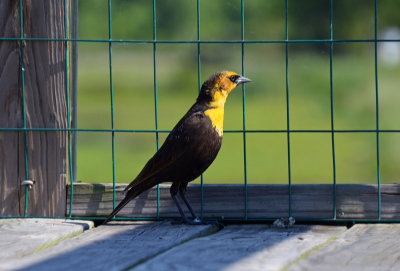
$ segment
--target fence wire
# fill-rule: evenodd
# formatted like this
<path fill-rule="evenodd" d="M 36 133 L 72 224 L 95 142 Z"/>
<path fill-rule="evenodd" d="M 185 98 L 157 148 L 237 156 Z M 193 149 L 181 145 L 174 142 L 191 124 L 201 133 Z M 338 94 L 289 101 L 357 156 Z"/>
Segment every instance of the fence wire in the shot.
<path fill-rule="evenodd" d="M 196 7 L 197 36 L 195 40 L 157 40 L 156 0 L 153 0 L 152 28 L 153 34 L 153 40 L 117 39 L 113 39 L 112 32 L 112 23 L 111 4 L 112 0 L 108 0 L 108 39 L 97 39 L 71 38 L 68 34 L 68 23 L 67 0 L 64 0 L 64 38 L 46 38 L 24 37 L 23 0 L 19 1 L 20 37 L 14 38 L 0 37 L 0 41 L 16 41 L 20 43 L 20 71 L 22 94 L 23 127 L 0 127 L 0 131 L 22 131 L 24 138 L 24 155 L 25 177 L 29 181 L 29 172 L 27 139 L 27 132 L 40 131 L 63 131 L 67 132 L 69 174 L 71 185 L 69 212 L 64 218 L 83 219 L 105 219 L 100 217 L 80 217 L 72 216 L 73 208 L 75 173 L 72 167 L 72 160 L 71 133 L 80 132 L 104 132 L 112 134 L 112 170 L 113 192 L 113 207 L 116 207 L 115 138 L 115 133 L 154 133 L 156 140 L 156 149 L 159 150 L 159 134 L 171 131 L 159 129 L 158 118 L 157 67 L 157 44 L 197 44 L 197 71 L 198 89 L 200 90 L 202 82 L 201 73 L 201 44 L 241 44 L 241 73 L 245 76 L 245 48 L 247 44 L 263 44 L 270 43 L 285 44 L 286 116 L 286 129 L 246 129 L 246 91 L 244 83 L 242 87 L 242 110 L 243 120 L 241 129 L 224 130 L 225 133 L 242 133 L 243 146 L 244 196 L 244 216 L 235 220 L 241 221 L 260 220 L 271 220 L 248 218 L 248 196 L 247 157 L 246 134 L 251 133 L 286 133 L 287 147 L 288 194 L 288 215 L 292 217 L 292 194 L 291 135 L 295 133 L 327 133 L 331 135 L 333 181 L 333 206 L 331 218 L 317 219 L 304 219 L 308 221 L 400 221 L 400 219 L 381 219 L 381 176 L 380 153 L 380 133 L 400 133 L 400 129 L 380 129 L 379 120 L 378 48 L 378 43 L 385 42 L 400 42 L 400 39 L 378 39 L 378 0 L 374 0 L 374 39 L 333 39 L 333 10 L 332 6 L 333 0 L 329 0 L 329 39 L 305 39 L 289 40 L 289 9 L 288 0 L 285 0 L 285 40 L 245 40 L 245 26 L 244 10 L 245 1 L 241 0 L 241 40 L 202 40 L 200 34 L 200 0 L 197 0 Z M 67 119 L 71 120 L 70 103 L 69 69 L 68 65 L 69 53 L 69 44 L 76 42 L 88 42 L 108 44 L 110 95 L 111 129 L 72 128 L 69 120 L 66 128 L 43 128 L 27 127 L 25 95 L 24 66 L 24 41 L 50 41 L 63 42 L 65 51 L 65 82 L 67 110 Z M 375 114 L 376 124 L 375 129 L 335 129 L 334 120 L 333 70 L 333 45 L 339 43 L 374 43 L 375 95 Z M 376 163 L 377 173 L 376 180 L 378 188 L 378 218 L 364 219 L 342 219 L 336 217 L 337 207 L 337 182 L 335 136 L 339 133 L 372 133 L 376 135 Z M 153 72 L 154 94 L 154 129 L 116 129 L 114 123 L 113 57 L 113 47 L 114 43 L 147 43 L 153 45 Z M 329 70 L 330 92 L 330 129 L 291 129 L 290 120 L 289 45 L 303 43 L 324 43 L 329 44 Z M 142 217 L 116 218 L 122 220 L 160 220 L 160 190 L 157 186 L 157 217 Z M 202 175 L 200 180 L 201 190 L 201 217 L 204 217 L 204 184 Z M 28 215 L 28 205 L 29 189 L 26 185 L 25 196 L 24 217 L 34 217 Z"/>

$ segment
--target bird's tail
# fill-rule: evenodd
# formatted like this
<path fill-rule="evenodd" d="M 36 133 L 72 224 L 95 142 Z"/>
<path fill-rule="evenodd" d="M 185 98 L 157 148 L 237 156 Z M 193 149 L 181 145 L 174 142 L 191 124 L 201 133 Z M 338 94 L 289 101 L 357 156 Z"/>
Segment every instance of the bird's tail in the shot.
<path fill-rule="evenodd" d="M 129 203 L 130 199 L 126 197 L 119 203 L 119 204 L 105 220 L 102 224 L 104 225 L 105 224 L 111 220 L 123 207 Z"/>
<path fill-rule="evenodd" d="M 125 197 L 111 213 L 103 222 L 102 225 L 106 224 L 108 222 L 124 207 L 133 199 L 139 195 L 153 186 L 157 184 L 158 183 L 154 183 L 149 180 L 141 183 L 137 185 L 130 188 Z"/>

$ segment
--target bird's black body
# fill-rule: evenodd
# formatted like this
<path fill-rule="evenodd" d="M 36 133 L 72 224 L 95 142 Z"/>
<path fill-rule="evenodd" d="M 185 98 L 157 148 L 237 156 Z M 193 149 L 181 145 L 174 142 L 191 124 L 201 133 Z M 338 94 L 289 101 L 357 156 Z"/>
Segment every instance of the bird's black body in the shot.
<path fill-rule="evenodd" d="M 147 163 L 143 169 L 137 177 L 127 188 L 133 187 L 137 184 L 147 181 L 151 182 L 156 181 L 155 185 L 161 182 L 171 182 L 179 187 L 186 184 L 201 175 L 215 159 L 221 146 L 222 138 L 215 130 L 210 119 L 204 112 L 208 107 L 196 103 L 190 109 L 172 130 L 159 150 Z"/>
<path fill-rule="evenodd" d="M 171 132 L 160 150 L 160 156 L 172 156 L 167 154 L 173 152 L 172 160 L 176 162 L 169 166 L 164 172 L 166 180 L 180 183 L 186 183 L 195 179 L 209 167 L 216 157 L 220 149 L 222 141 L 222 137 L 216 132 L 210 119 L 204 112 L 208 107 L 195 103 L 188 112 L 178 123 Z"/>
<path fill-rule="evenodd" d="M 222 141 L 222 137 L 216 129 L 214 124 L 210 118 L 205 112 L 213 107 L 210 103 L 208 97 L 203 89 L 196 102 L 182 118 L 172 130 L 161 147 L 147 163 L 138 175 L 125 189 L 127 192 L 125 197 L 104 222 L 105 223 L 112 219 L 129 201 L 148 189 L 162 182 L 172 182 L 170 193 L 175 202 L 183 219 L 188 222 L 177 199 L 177 195 L 180 195 L 194 217 L 196 217 L 185 196 L 187 184 L 198 177 L 209 167 L 216 157 L 220 149 Z M 203 84 L 203 88 L 208 86 L 206 84 L 211 78 Z"/>

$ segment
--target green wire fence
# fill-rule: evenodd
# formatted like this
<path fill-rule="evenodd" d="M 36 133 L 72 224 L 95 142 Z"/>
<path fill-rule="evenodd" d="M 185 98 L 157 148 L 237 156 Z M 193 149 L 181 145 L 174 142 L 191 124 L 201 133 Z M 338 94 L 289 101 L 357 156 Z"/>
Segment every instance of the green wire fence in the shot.
<path fill-rule="evenodd" d="M 238 133 L 242 135 L 243 145 L 243 164 L 244 178 L 243 182 L 244 204 L 244 217 L 236 219 L 241 221 L 260 220 L 248 217 L 248 187 L 246 134 L 251 133 L 279 133 L 286 134 L 287 146 L 288 200 L 288 216 L 292 216 L 292 162 L 291 135 L 295 133 L 326 133 L 331 135 L 332 160 L 333 178 L 332 182 L 333 190 L 333 204 L 332 217 L 320 219 L 305 219 L 305 220 L 328 221 L 400 221 L 400 219 L 387 219 L 381 218 L 381 193 L 380 134 L 385 133 L 400 133 L 399 129 L 380 129 L 379 121 L 378 42 L 400 42 L 400 39 L 378 39 L 378 0 L 374 0 L 374 39 L 333 39 L 333 10 L 332 6 L 333 0 L 329 0 L 329 39 L 289 40 L 289 7 L 288 0 L 285 0 L 285 40 L 245 40 L 244 0 L 241 0 L 241 40 L 202 40 L 200 36 L 200 0 L 197 0 L 197 32 L 195 40 L 157 40 L 156 0 L 153 0 L 153 40 L 145 40 L 113 39 L 112 30 L 111 0 L 108 0 L 108 39 L 85 39 L 69 37 L 67 27 L 65 27 L 63 38 L 46 38 L 24 37 L 23 19 L 23 1 L 19 0 L 20 34 L 19 38 L 0 37 L 0 41 L 16 41 L 20 43 L 20 71 L 22 90 L 23 127 L 0 127 L 0 131 L 24 131 L 24 144 L 25 178 L 29 180 L 29 172 L 27 140 L 27 132 L 34 131 L 65 131 L 67 134 L 69 174 L 71 183 L 69 215 L 64 216 L 68 218 L 85 219 L 89 217 L 72 217 L 72 211 L 73 207 L 75 174 L 72 167 L 73 163 L 71 137 L 71 133 L 88 132 L 103 132 L 110 133 L 112 137 L 112 150 L 113 206 L 116 207 L 115 138 L 115 133 L 154 133 L 156 140 L 156 147 L 159 148 L 159 133 L 169 133 L 169 130 L 159 130 L 158 116 L 157 67 L 157 44 L 167 43 L 174 44 L 182 44 L 186 43 L 197 44 L 197 77 L 199 91 L 202 83 L 201 72 L 201 45 L 213 43 L 218 44 L 241 44 L 241 73 L 245 76 L 246 61 L 245 50 L 246 44 L 265 43 L 285 44 L 286 123 L 286 129 L 274 130 L 261 129 L 253 130 L 246 128 L 246 87 L 242 84 L 242 108 L 243 120 L 241 129 L 225 130 L 226 133 Z M 73 42 L 88 42 L 108 44 L 108 49 L 110 93 L 111 129 L 70 128 L 72 123 L 68 122 L 67 128 L 46 128 L 27 127 L 26 119 L 24 77 L 24 41 L 56 41 L 64 43 L 65 53 L 65 60 L 69 59 L 69 45 Z M 375 129 L 335 129 L 334 120 L 333 64 L 333 46 L 337 43 L 374 43 L 375 83 L 375 113 L 376 125 Z M 341 219 L 336 217 L 337 201 L 337 185 L 335 136 L 339 133 L 371 133 L 376 135 L 376 164 L 377 172 L 376 181 L 378 188 L 378 218 L 364 219 Z M 113 55 L 113 47 L 114 43 L 145 43 L 152 44 L 153 48 L 154 113 L 154 129 L 116 129 L 114 123 Z M 329 44 L 329 71 L 330 93 L 330 129 L 307 130 L 291 129 L 290 114 L 290 89 L 289 44 L 299 44 L 301 43 L 320 43 Z M 68 61 L 66 61 L 65 74 L 67 113 L 68 121 L 70 118 L 70 87 L 68 83 L 69 73 Z M 160 214 L 159 189 L 157 189 L 157 217 L 143 217 L 120 218 L 116 219 L 135 219 L 156 220 L 161 219 Z M 200 180 L 201 190 L 201 216 L 204 217 L 203 182 L 203 175 Z M 27 214 L 29 190 L 26 185 L 25 200 L 25 210 L 24 217 L 32 217 Z M 64 25 L 67 26 L 67 1 L 64 0 Z M 91 217 L 89 219 L 104 219 L 97 217 Z"/>

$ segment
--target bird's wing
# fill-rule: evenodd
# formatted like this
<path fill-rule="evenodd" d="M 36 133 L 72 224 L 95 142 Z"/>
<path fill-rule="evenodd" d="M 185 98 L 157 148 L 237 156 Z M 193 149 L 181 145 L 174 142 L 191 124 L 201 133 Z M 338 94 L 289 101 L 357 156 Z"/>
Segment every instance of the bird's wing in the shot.
<path fill-rule="evenodd" d="M 193 149 L 192 145 L 196 143 L 196 139 L 199 135 L 198 126 L 200 120 L 206 117 L 202 111 L 185 115 L 178 123 L 170 133 L 162 146 L 150 160 L 146 164 L 139 174 L 125 189 L 125 191 L 147 180 L 160 173 L 165 169 L 178 160 Z"/>

